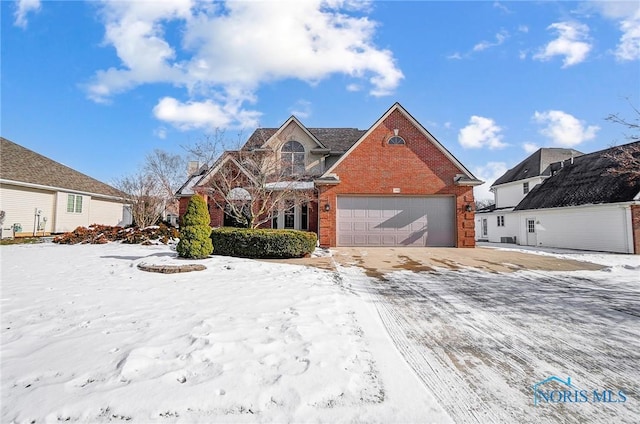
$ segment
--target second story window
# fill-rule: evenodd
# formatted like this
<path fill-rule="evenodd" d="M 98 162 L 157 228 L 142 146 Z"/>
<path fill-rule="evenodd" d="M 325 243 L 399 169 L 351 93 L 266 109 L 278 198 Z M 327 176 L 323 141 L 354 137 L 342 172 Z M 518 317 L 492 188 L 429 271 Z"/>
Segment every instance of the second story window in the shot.
<path fill-rule="evenodd" d="M 281 162 L 282 170 L 284 175 L 297 175 L 304 174 L 305 170 L 305 150 L 301 143 L 294 141 L 288 141 L 283 146 L 281 150 Z"/>
<path fill-rule="evenodd" d="M 523 185 L 523 194 L 527 194 L 529 191 L 529 182 L 524 182 Z"/>

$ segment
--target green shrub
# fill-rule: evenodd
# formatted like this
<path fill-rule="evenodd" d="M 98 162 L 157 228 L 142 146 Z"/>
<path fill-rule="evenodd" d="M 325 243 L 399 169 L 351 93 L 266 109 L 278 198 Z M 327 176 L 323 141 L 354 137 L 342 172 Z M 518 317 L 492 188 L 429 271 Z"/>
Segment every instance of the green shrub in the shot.
<path fill-rule="evenodd" d="M 193 195 L 188 203 L 186 212 L 182 218 L 181 226 L 184 227 L 192 226 L 196 225 L 209 226 L 210 222 L 210 216 L 207 207 L 207 205 L 203 197 L 198 195 Z"/>
<path fill-rule="evenodd" d="M 290 230 L 255 229 L 225 228 L 221 228 L 212 230 L 211 237 L 215 254 L 229 256 L 253 258 L 294 258 L 309 255 L 316 248 L 317 237 L 315 233 L 302 231 Z"/>
<path fill-rule="evenodd" d="M 176 247 L 179 257 L 197 259 L 202 259 L 207 257 L 211 254 L 213 249 L 212 242 L 210 237 L 211 231 L 209 224 L 210 218 L 205 201 L 200 195 L 193 195 L 190 200 L 185 214 L 182 220 L 182 226 L 180 229 L 180 241 Z"/>
<path fill-rule="evenodd" d="M 180 241 L 176 248 L 179 256 L 185 258 L 200 259 L 208 257 L 212 252 L 213 248 L 211 238 L 210 239 L 211 228 L 207 226 L 192 226 L 181 229 L 180 234 Z"/>

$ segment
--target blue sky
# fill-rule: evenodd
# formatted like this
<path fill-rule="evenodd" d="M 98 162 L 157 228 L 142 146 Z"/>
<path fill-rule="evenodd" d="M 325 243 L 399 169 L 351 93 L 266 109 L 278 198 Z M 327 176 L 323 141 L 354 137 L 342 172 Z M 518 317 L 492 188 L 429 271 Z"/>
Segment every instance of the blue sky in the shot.
<path fill-rule="evenodd" d="M 154 148 L 184 154 L 182 148 L 218 128 L 225 128 L 231 140 L 241 131 L 247 137 L 256 126 L 278 127 L 293 113 L 308 127 L 357 127 L 365 130 L 397 100 L 477 176 L 490 183 L 538 147 L 571 147 L 587 153 L 625 142 L 624 129 L 603 119 L 613 112 L 632 120 L 640 101 L 640 6 L 638 2 L 396 1 L 311 0 L 286 3 L 270 1 L 215 2 L 188 0 L 135 2 L 123 1 L 1 1 L 1 132 L 4 137 L 108 183 L 135 171 Z M 476 193 L 487 198 L 487 184 Z"/>

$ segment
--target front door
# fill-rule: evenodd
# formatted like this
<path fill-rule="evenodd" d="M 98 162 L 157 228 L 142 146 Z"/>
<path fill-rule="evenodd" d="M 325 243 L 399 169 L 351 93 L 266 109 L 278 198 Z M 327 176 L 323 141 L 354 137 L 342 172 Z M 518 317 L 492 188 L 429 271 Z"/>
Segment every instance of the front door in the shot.
<path fill-rule="evenodd" d="M 537 239 L 536 228 L 535 219 L 530 219 L 529 217 L 526 221 L 527 241 L 527 245 L 532 246 L 537 246 Z"/>
<path fill-rule="evenodd" d="M 272 228 L 276 229 L 285 229 L 308 230 L 308 207 L 307 203 L 297 204 L 288 201 L 278 212 L 272 221 Z"/>

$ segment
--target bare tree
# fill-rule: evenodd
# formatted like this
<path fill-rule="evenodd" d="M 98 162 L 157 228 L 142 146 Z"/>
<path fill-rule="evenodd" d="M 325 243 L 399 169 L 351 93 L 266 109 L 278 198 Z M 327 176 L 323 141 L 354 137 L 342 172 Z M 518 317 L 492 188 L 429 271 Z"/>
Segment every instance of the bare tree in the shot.
<path fill-rule="evenodd" d="M 634 112 L 635 117 L 630 119 L 620 117 L 620 114 L 611 114 L 605 119 L 610 122 L 620 125 L 629 129 L 633 133 L 624 135 L 631 143 L 613 148 L 611 152 L 608 153 L 604 156 L 613 161 L 617 165 L 606 170 L 607 175 L 625 175 L 631 181 L 640 180 L 640 110 L 634 106 L 629 102 L 630 105 Z"/>
<path fill-rule="evenodd" d="M 175 197 L 175 193 L 183 183 L 185 178 L 186 162 L 184 158 L 177 154 L 172 154 L 156 148 L 152 153 L 146 156 L 143 172 L 156 181 L 160 196 L 164 201 L 164 211 L 176 214 L 178 213 L 178 203 Z"/>
<path fill-rule="evenodd" d="M 621 125 L 627 128 L 633 132 L 630 134 L 625 134 L 625 138 L 626 138 L 632 141 L 637 141 L 640 137 L 640 110 L 637 108 L 627 99 L 628 102 L 634 113 L 635 118 L 629 119 L 621 117 L 619 113 L 609 115 L 604 119 L 615 124 Z"/>
<path fill-rule="evenodd" d="M 214 165 L 214 171 L 206 186 L 206 190 L 215 204 L 242 226 L 256 229 L 276 216 L 279 210 L 289 210 L 300 204 L 307 203 L 315 198 L 312 177 L 305 172 L 304 166 L 292 161 L 293 153 L 290 158 L 279 158 L 276 152 L 268 148 L 261 148 L 269 135 L 259 129 L 253 135 L 260 140 L 254 140 L 237 150 L 224 152 Z M 287 133 L 280 136 L 287 140 Z"/>
<path fill-rule="evenodd" d="M 204 134 L 197 140 L 191 144 L 181 146 L 187 153 L 189 157 L 203 164 L 211 165 L 214 161 L 220 157 L 221 153 L 230 148 L 232 149 L 240 146 L 243 131 L 238 132 L 236 136 L 238 140 L 229 140 L 225 129 L 216 128 L 212 132 Z"/>
<path fill-rule="evenodd" d="M 161 189 L 157 180 L 147 173 L 139 172 L 138 173 L 124 177 L 117 181 L 114 185 L 121 191 L 125 193 L 128 201 L 130 202 L 132 215 L 135 225 L 141 228 L 145 228 L 155 224 L 160 218 L 163 211 L 164 201 Z"/>
<path fill-rule="evenodd" d="M 494 201 L 491 199 L 476 199 L 475 202 L 475 210 L 479 210 L 494 205 Z"/>

